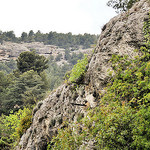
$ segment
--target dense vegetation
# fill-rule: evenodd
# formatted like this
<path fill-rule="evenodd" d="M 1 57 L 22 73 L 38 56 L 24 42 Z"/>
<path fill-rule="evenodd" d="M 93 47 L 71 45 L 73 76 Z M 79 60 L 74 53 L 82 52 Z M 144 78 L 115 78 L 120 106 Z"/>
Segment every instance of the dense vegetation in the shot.
<path fill-rule="evenodd" d="M 25 52 L 21 53 L 16 62 L 13 59 L 9 62 L 1 62 L 0 65 L 0 106 L 1 104 L 0 110 L 0 114 L 5 113 L 3 114 L 8 114 L 11 109 L 15 110 L 14 111 L 19 109 L 19 107 L 28 104 L 34 104 L 45 96 L 47 91 L 51 91 L 55 88 L 57 87 L 63 82 L 66 72 L 71 70 L 73 66 L 78 62 L 76 61 L 80 59 L 84 56 L 83 55 L 82 53 L 77 54 L 73 53 L 71 54 L 69 50 L 65 50 L 65 58 L 68 62 L 61 65 L 61 66 L 57 65 L 57 57 L 54 59 L 53 55 L 46 59 L 45 57 L 41 56 L 40 56 L 33 51 L 31 52 Z M 14 106 L 18 106 L 16 105 L 20 106 L 14 108 Z"/>
<path fill-rule="evenodd" d="M 70 32 L 65 34 L 63 33 L 52 32 L 52 31 L 48 33 L 44 34 L 39 31 L 35 33 L 34 34 L 33 30 L 30 30 L 29 33 L 23 32 L 21 35 L 21 37 L 16 37 L 16 36 L 13 31 L 3 32 L 1 30 L 0 35 L 0 43 L 3 43 L 3 41 L 8 41 L 20 43 L 21 42 L 43 42 L 45 44 L 55 45 L 60 47 L 67 48 L 71 47 L 75 49 L 78 49 L 80 45 L 81 46 L 84 48 L 88 48 L 92 45 L 90 44 L 95 44 L 97 40 L 97 37 L 98 36 L 85 33 L 84 35 L 78 34 L 80 35 L 74 35 L 71 33 Z"/>
<path fill-rule="evenodd" d="M 108 85 L 105 90 L 107 91 L 105 95 L 100 95 L 101 99 L 99 99 L 99 106 L 94 109 L 89 109 L 88 114 L 86 117 L 78 119 L 75 123 L 69 125 L 64 129 L 60 129 L 57 136 L 53 138 L 49 145 L 48 145 L 47 149 L 57 149 L 55 150 L 64 149 L 68 150 L 77 149 L 84 149 L 88 146 L 88 142 L 93 143 L 93 149 L 113 150 L 138 150 L 140 149 L 149 150 L 150 146 L 150 88 L 150 14 L 149 16 L 149 20 L 144 23 L 144 29 L 145 37 L 144 46 L 135 51 L 140 51 L 141 56 L 136 56 L 135 59 L 130 59 L 126 56 L 113 55 L 111 61 L 115 74 L 110 80 Z M 112 72 L 109 72 L 111 77 Z"/>
<path fill-rule="evenodd" d="M 43 71 L 48 67 L 47 65 L 48 61 L 42 56 L 37 55 L 33 52 L 25 52 L 21 53 L 17 60 L 17 69 L 13 70 L 13 72 L 9 73 L 9 71 L 5 71 L 3 67 L 3 71 L 0 71 L 0 105 L 1 105 L 0 109 L 0 113 L 8 114 L 11 109 L 16 110 L 17 110 L 24 105 L 29 104 L 35 104 L 36 102 L 44 97 L 44 93 L 47 91 L 48 87 L 47 79 L 46 77 L 46 73 Z M 2 63 L 1 66 L 8 66 L 4 68 L 9 68 L 9 64 L 10 63 Z M 11 69 L 15 68 L 16 64 L 14 62 L 14 66 L 10 67 Z"/>
<path fill-rule="evenodd" d="M 0 149 L 2 150 L 6 150 L 13 149 L 14 145 L 15 147 L 18 141 L 25 131 L 29 128 L 31 124 L 32 112 L 32 108 L 31 107 L 27 108 L 19 109 L 19 111 L 14 113 L 12 110 L 9 116 L 2 115 L 0 118 Z"/>
<path fill-rule="evenodd" d="M 39 74 L 44 71 L 44 70 L 48 68 L 48 64 L 47 66 L 48 60 L 43 56 L 41 56 L 37 54 L 33 51 L 32 52 L 26 51 L 27 52 L 22 52 L 17 59 L 17 65 L 18 71 L 22 73 L 26 72 L 30 70 L 33 70 Z"/>
<path fill-rule="evenodd" d="M 17 69 L 16 63 L 17 62 L 11 59 L 9 62 L 0 62 L 0 71 L 3 71 L 7 73 L 8 74 L 12 72 L 13 72 L 13 70 Z"/>

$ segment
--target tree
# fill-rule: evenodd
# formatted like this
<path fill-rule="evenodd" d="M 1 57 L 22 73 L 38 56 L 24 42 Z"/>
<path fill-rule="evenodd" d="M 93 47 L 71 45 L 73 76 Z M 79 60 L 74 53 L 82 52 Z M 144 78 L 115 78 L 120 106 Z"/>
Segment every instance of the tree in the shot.
<path fill-rule="evenodd" d="M 9 111 L 11 107 L 12 110 L 14 106 L 14 105 L 23 106 L 21 105 L 28 104 L 35 104 L 35 103 L 43 98 L 47 89 L 48 89 L 48 85 L 45 73 L 43 71 L 40 75 L 36 72 L 32 70 L 29 71 L 25 72 L 18 77 L 20 78 L 16 78 L 16 79 L 13 84 L 12 84 L 6 89 L 8 90 L 7 93 L 5 103 L 6 104 L 5 107 L 7 107 Z"/>
<path fill-rule="evenodd" d="M 28 71 L 22 74 L 18 80 L 17 80 L 15 85 L 14 86 L 14 93 L 18 94 L 19 98 L 21 98 L 26 104 L 31 103 L 29 104 L 33 104 L 35 103 L 42 98 L 43 98 L 44 94 L 46 90 L 46 86 L 45 83 L 46 85 L 45 79 L 42 78 L 42 77 L 32 70 L 31 70 L 29 71 Z"/>
<path fill-rule="evenodd" d="M 33 31 L 34 30 L 30 30 L 28 36 L 28 42 L 35 42 L 35 38 L 34 40 L 35 37 L 35 35 Z"/>
<path fill-rule="evenodd" d="M 66 60 L 70 60 L 71 56 L 70 54 L 70 50 L 66 49 L 65 50 L 65 56 L 64 56 Z"/>
<path fill-rule="evenodd" d="M 29 37 L 32 37 L 34 34 L 33 30 L 30 30 L 29 33 Z"/>
<path fill-rule="evenodd" d="M 34 38 L 36 42 L 42 42 L 47 40 L 43 37 L 45 37 L 44 34 L 43 35 L 39 29 L 35 34 L 35 38 Z"/>
<path fill-rule="evenodd" d="M 17 64 L 18 70 L 22 73 L 26 72 L 27 71 L 32 70 L 36 71 L 40 74 L 43 71 L 48 68 L 47 62 L 48 62 L 44 56 L 41 56 L 37 54 L 33 51 L 32 52 L 26 51 L 27 52 L 22 52 L 19 56 L 17 60 Z"/>
<path fill-rule="evenodd" d="M 109 0 L 107 4 L 109 6 L 115 8 L 113 9 L 117 9 L 116 13 L 117 11 L 117 13 L 126 11 L 132 7 L 134 3 L 135 3 L 140 0 Z"/>
<path fill-rule="evenodd" d="M 14 78 L 13 74 L 6 74 L 5 72 L 1 71 L 0 72 L 0 115 L 3 113 L 7 114 L 8 112 L 9 114 L 9 109 L 7 108 L 13 108 L 13 105 L 10 106 L 10 103 L 11 105 L 13 100 L 12 97 L 6 95 L 10 94 L 9 93 L 10 89 L 9 87 L 14 84 L 15 76 Z"/>
<path fill-rule="evenodd" d="M 25 32 L 23 32 L 21 36 L 21 41 L 22 41 L 26 42 L 28 37 L 27 33 Z"/>

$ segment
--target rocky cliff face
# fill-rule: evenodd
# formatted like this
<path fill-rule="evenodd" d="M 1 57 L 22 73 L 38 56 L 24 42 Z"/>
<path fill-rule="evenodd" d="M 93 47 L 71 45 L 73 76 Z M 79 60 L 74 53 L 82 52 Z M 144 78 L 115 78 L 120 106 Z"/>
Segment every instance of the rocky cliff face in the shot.
<path fill-rule="evenodd" d="M 108 75 L 107 77 L 108 72 L 107 71 L 110 67 L 109 61 L 112 55 L 115 54 L 123 55 L 127 55 L 131 58 L 133 58 L 136 54 L 133 50 L 139 48 L 143 43 L 143 37 L 144 39 L 143 32 L 143 24 L 144 20 L 146 20 L 148 16 L 147 16 L 150 10 L 149 4 L 146 1 L 142 0 L 141 1 L 137 3 L 128 11 L 117 16 L 113 18 L 103 27 L 103 31 L 100 36 L 96 49 L 91 61 L 90 62 L 89 67 L 86 78 L 96 90 L 102 90 L 105 85 L 107 81 Z"/>
<path fill-rule="evenodd" d="M 16 148 L 19 150 L 42 150 L 46 149 L 47 141 L 51 140 L 53 135 L 57 134 L 57 129 L 65 127 L 65 121 L 76 121 L 79 115 L 86 115 L 86 107 L 95 107 L 96 105 L 96 101 L 100 93 L 104 93 L 104 88 L 109 80 L 107 69 L 111 69 L 109 62 L 113 54 L 127 55 L 132 58 L 137 54 L 133 51 L 135 48 L 139 48 L 142 44 L 143 38 L 143 23 L 147 18 L 148 14 L 150 10 L 150 6 L 146 0 L 142 0 L 135 4 L 132 9 L 125 13 L 119 15 L 110 20 L 103 28 L 97 46 L 93 55 L 90 60 L 87 72 L 83 81 L 77 88 L 75 84 L 64 84 L 50 94 L 48 98 L 43 101 L 39 102 L 33 111 L 33 122 L 31 126 L 22 137 L 18 147 Z M 80 106 L 73 104 L 81 104 Z M 88 106 L 84 103 L 90 104 Z"/>

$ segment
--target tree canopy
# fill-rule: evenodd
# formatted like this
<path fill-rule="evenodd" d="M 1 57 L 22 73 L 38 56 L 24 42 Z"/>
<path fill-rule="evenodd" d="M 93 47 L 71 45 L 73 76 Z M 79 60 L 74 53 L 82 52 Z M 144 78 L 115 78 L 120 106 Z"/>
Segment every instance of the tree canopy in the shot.
<path fill-rule="evenodd" d="M 98 36 L 93 34 L 90 34 L 86 33 L 82 35 L 83 34 L 74 35 L 70 32 L 65 34 L 66 33 L 59 33 L 51 31 L 49 33 L 45 33 L 45 34 L 38 30 L 39 31 L 35 32 L 32 30 L 30 30 L 29 33 L 23 32 L 22 31 L 21 37 L 16 37 L 16 36 L 13 31 L 4 32 L 0 31 L 0 43 L 3 43 L 3 41 L 8 41 L 20 43 L 21 42 L 43 42 L 45 44 L 55 45 L 64 48 L 70 48 L 70 47 L 75 49 L 80 47 L 81 45 L 84 48 L 88 48 L 97 41 Z"/>
<path fill-rule="evenodd" d="M 33 51 L 31 52 L 27 51 L 22 53 L 21 53 L 18 58 L 17 61 L 17 66 L 20 72 L 23 73 L 27 71 L 31 70 L 38 71 L 36 72 L 40 73 L 46 69 L 48 68 L 47 62 L 48 62 L 44 56 L 41 56 L 37 54 Z"/>

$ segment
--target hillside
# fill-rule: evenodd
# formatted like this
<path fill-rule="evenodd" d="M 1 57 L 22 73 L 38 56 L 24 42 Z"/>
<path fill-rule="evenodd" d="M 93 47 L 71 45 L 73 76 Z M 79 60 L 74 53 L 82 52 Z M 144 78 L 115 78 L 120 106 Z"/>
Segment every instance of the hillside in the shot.
<path fill-rule="evenodd" d="M 150 5 L 149 0 L 140 0 L 129 10 L 122 13 L 111 19 L 108 23 L 103 26 L 102 31 L 96 46 L 91 56 L 86 56 L 73 67 L 72 71 L 66 74 L 64 83 L 48 95 L 46 99 L 38 102 L 32 111 L 27 106 L 22 110 L 20 109 L 17 113 L 13 113 L 8 116 L 1 116 L 1 122 L 3 123 L 0 127 L 0 133 L 3 133 L 0 142 L 2 148 L 8 149 L 12 146 L 19 150 L 76 150 L 74 149 L 83 150 L 113 150 L 135 150 L 140 149 L 149 150 L 150 144 L 150 128 L 150 71 Z M 38 79 L 39 75 L 32 70 L 21 75 L 22 79 L 26 79 L 26 83 L 30 82 L 30 77 L 34 75 L 35 78 L 31 78 L 32 79 Z M 42 78 L 39 83 L 42 88 L 41 82 Z M 38 89 L 36 85 L 33 89 Z M 7 134 L 11 139 L 7 139 Z M 22 84 L 19 79 L 19 84 Z M 33 80 L 36 82 L 40 80 Z"/>
<path fill-rule="evenodd" d="M 117 16 L 112 19 L 104 26 L 93 55 L 89 60 L 88 68 L 84 78 L 77 80 L 73 83 L 69 83 L 61 85 L 61 86 L 49 95 L 49 97 L 43 101 L 39 102 L 33 111 L 33 118 L 31 126 L 22 137 L 20 141 L 19 145 L 17 149 L 47 149 L 47 142 L 51 140 L 54 135 L 56 135 L 58 129 L 61 128 L 63 129 L 66 126 L 64 122 L 75 122 L 79 120 L 79 116 L 83 117 L 87 115 L 87 107 L 94 108 L 102 98 L 106 92 L 106 88 L 107 83 L 111 82 L 111 78 L 108 72 L 112 70 L 112 75 L 114 74 L 111 60 L 113 55 L 118 55 L 118 57 L 122 57 L 127 55 L 129 60 L 133 58 L 138 55 L 141 57 L 141 52 L 135 52 L 134 50 L 139 48 L 143 46 L 144 36 L 143 29 L 144 21 L 147 21 L 149 17 L 150 6 L 146 0 L 142 0 L 137 3 L 128 11 Z M 76 140 L 74 142 L 79 144 L 75 147 L 81 149 L 83 145 L 88 149 L 95 149 L 94 144 L 96 141 L 89 138 L 82 139 L 80 144 Z M 65 143 L 59 143 L 61 132 L 58 136 L 58 140 L 54 140 L 56 143 L 56 148 L 59 145 L 62 149 L 61 144 L 69 144 L 69 141 L 64 140 Z M 83 128 L 89 129 L 95 121 L 87 128 L 86 127 L 86 123 L 82 125 L 79 122 L 81 130 L 76 132 L 82 133 Z M 71 133 L 71 135 L 67 137 L 72 140 L 76 137 L 76 133 Z M 69 134 L 72 129 L 66 129 L 66 133 L 64 129 L 64 137 L 66 137 L 65 134 Z M 107 100 L 104 105 L 108 106 L 110 108 L 106 111 L 111 110 L 111 108 L 108 104 L 111 100 Z M 97 127 L 93 132 L 97 133 Z M 110 149 L 109 148 L 103 145 L 106 149 Z M 126 103 L 125 99 L 122 103 Z M 147 89 L 148 94 L 150 89 Z M 117 109 L 119 112 L 119 105 Z M 70 146 L 75 143 L 72 142 Z M 99 108 L 95 109 L 100 111 Z M 74 132 L 75 128 L 73 128 L 73 132 Z M 119 98 L 118 101 L 122 99 Z M 147 61 L 149 62 L 149 58 Z M 111 97 L 113 98 L 113 94 Z"/>

